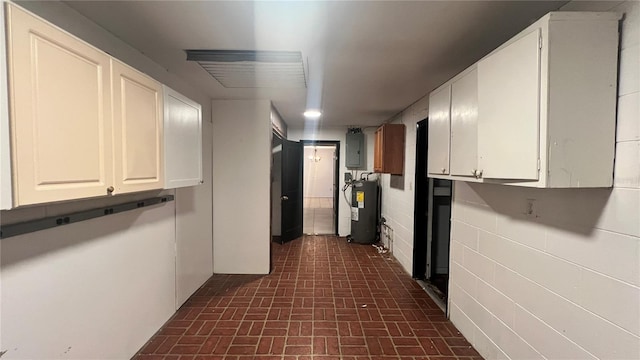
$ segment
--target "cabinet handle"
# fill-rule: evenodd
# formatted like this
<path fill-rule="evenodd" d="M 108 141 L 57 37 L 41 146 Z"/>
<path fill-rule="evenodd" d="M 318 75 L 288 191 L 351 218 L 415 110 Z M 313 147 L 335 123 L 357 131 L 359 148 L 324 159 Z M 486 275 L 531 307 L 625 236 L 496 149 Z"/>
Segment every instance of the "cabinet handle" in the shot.
<path fill-rule="evenodd" d="M 114 188 L 113 186 L 109 186 L 107 189 L 107 191 L 109 194 L 113 193 L 115 189 Z"/>
<path fill-rule="evenodd" d="M 471 172 L 471 174 L 475 177 L 477 177 L 477 169 L 473 169 Z"/>
<path fill-rule="evenodd" d="M 442 174 L 446 174 L 446 168 L 442 168 L 442 170 L 441 168 Z"/>
<path fill-rule="evenodd" d="M 476 178 L 480 179 L 482 177 L 483 171 L 484 170 L 477 170 L 476 173 Z"/>
<path fill-rule="evenodd" d="M 289 199 L 288 196 L 284 195 L 285 196 L 281 196 L 281 200 L 288 200 Z"/>

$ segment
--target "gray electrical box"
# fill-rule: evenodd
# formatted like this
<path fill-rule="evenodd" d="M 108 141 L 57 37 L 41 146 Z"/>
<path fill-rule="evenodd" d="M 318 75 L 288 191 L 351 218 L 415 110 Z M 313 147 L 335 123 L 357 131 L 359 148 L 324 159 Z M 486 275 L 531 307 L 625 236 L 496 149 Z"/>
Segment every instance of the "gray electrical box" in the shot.
<path fill-rule="evenodd" d="M 364 133 L 362 133 L 360 129 L 355 130 L 351 128 L 346 135 L 346 167 L 350 169 L 361 169 L 366 167 L 365 160 L 365 156 L 366 152 L 365 147 L 365 138 Z"/>

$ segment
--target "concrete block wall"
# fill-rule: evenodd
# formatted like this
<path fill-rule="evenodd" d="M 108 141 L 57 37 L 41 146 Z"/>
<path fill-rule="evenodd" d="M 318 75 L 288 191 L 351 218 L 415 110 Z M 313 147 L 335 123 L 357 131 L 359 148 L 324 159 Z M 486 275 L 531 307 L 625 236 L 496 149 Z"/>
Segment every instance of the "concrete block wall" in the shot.
<path fill-rule="evenodd" d="M 640 359 L 640 68 L 640 3 L 636 1 L 592 2 L 573 1 L 561 9 L 570 11 L 610 10 L 624 13 L 621 30 L 616 156 L 614 173 L 615 183 L 613 189 L 532 189 L 499 185 L 455 183 L 452 216 L 452 230 L 449 309 L 451 320 L 485 358 L 530 359 L 538 358 L 561 359 Z"/>

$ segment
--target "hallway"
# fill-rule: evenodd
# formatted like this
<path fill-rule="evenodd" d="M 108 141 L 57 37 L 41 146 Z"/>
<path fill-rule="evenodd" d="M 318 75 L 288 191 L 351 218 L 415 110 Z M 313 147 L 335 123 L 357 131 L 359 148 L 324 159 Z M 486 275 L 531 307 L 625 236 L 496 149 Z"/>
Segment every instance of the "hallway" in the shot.
<path fill-rule="evenodd" d="M 379 254 L 373 246 L 351 244 L 336 236 L 305 236 L 284 245 L 272 244 L 273 272 L 269 275 L 214 275 L 133 358 L 138 360 L 165 359 L 185 360 L 226 359 L 232 360 L 257 359 L 341 359 L 345 360 L 368 359 L 403 359 L 478 360 L 482 359 L 429 297 L 401 268 L 388 254 Z"/>
<path fill-rule="evenodd" d="M 305 197 L 303 204 L 303 233 L 309 235 L 320 235 L 335 234 L 334 225 L 334 211 L 333 198 Z"/>

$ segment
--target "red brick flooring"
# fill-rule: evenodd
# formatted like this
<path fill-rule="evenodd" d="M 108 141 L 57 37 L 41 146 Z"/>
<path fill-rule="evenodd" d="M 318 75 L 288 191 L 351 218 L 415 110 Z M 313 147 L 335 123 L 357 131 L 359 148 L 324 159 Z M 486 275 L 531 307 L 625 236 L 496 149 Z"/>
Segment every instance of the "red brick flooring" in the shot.
<path fill-rule="evenodd" d="M 477 360 L 482 359 L 429 297 L 389 255 L 380 255 L 373 246 L 350 244 L 342 238 L 331 236 L 306 236 L 284 245 L 273 244 L 273 272 L 267 276 L 244 275 L 215 275 L 186 302 L 183 306 L 141 350 L 133 359 L 146 360 L 156 359 L 195 360 L 227 359 L 232 360 L 264 359 L 283 360 L 305 359 L 324 360 L 429 359 L 452 360 L 456 359 Z"/>

